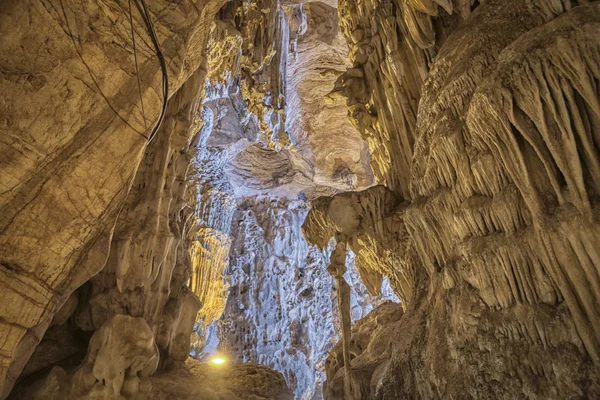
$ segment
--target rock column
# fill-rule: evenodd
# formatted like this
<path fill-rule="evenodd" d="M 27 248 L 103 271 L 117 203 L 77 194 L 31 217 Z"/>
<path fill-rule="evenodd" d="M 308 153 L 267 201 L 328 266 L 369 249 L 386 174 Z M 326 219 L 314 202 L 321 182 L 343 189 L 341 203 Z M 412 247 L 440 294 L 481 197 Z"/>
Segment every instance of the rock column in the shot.
<path fill-rule="evenodd" d="M 343 276 L 346 271 L 346 255 L 347 253 L 345 237 L 338 237 L 336 246 L 331 255 L 331 261 L 327 271 L 336 279 L 338 291 L 338 303 L 341 326 L 342 336 L 343 356 L 345 369 L 344 384 L 344 398 L 347 400 L 352 400 L 351 376 L 350 353 L 351 329 L 350 300 L 350 287 Z"/>

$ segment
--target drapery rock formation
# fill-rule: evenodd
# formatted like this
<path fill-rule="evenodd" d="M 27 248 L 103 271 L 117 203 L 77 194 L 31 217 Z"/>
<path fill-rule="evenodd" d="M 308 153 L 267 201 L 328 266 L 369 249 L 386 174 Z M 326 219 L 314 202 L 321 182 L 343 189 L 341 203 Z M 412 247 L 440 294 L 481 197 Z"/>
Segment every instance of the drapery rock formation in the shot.
<path fill-rule="evenodd" d="M 599 396 L 597 285 L 599 275 L 597 202 L 598 118 L 598 61 L 599 5 L 537 1 L 487 1 L 469 10 L 457 2 L 391 4 L 387 7 L 368 9 L 368 2 L 347 2 L 343 25 L 349 43 L 363 42 L 350 50 L 357 65 L 340 79 L 340 92 L 347 94 L 354 119 L 372 141 L 375 173 L 384 169 L 387 187 L 406 202 L 388 217 L 372 188 L 360 195 L 342 195 L 318 201 L 304 228 L 312 242 L 319 244 L 341 231 L 366 232 L 368 239 L 378 244 L 362 251 L 381 249 L 373 260 L 364 260 L 360 268 L 371 272 L 384 264 L 391 251 L 397 257 L 388 275 L 409 277 L 410 295 L 399 293 L 407 306 L 405 314 L 392 324 L 404 334 L 391 344 L 392 356 L 381 361 L 369 385 L 361 362 L 350 366 L 354 398 L 444 398 L 465 396 L 475 398 L 554 398 Z M 416 68 L 411 57 L 396 59 L 396 77 L 410 78 L 399 90 L 388 87 L 398 81 L 377 79 L 407 44 L 426 68 Z M 421 93 L 412 103 L 398 102 L 399 110 L 382 103 L 382 92 L 401 96 L 422 84 Z M 342 392 L 341 371 L 331 368 L 326 392 L 332 398 Z M 374 31 L 372 21 L 393 14 L 402 29 Z M 377 234 L 382 218 L 396 218 L 405 229 L 389 246 L 388 236 L 399 233 L 397 223 Z M 415 118 L 405 131 L 384 126 L 407 117 Z M 377 157 L 377 147 L 385 154 L 412 154 L 403 165 L 399 157 Z M 359 99 L 352 85 L 366 87 L 369 94 Z M 365 197 L 377 212 L 359 206 Z M 375 46 L 383 46 L 386 51 L 369 53 Z M 401 142 L 403 153 L 393 149 Z"/>

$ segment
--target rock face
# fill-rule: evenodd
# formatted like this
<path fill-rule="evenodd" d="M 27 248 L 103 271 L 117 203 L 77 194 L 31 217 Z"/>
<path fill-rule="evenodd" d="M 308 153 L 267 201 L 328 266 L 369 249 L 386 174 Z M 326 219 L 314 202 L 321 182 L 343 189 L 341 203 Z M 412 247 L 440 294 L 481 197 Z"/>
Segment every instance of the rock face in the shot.
<path fill-rule="evenodd" d="M 189 358 L 184 365 L 176 365 L 169 369 L 160 371 L 149 377 L 141 376 L 139 390 L 134 394 L 128 394 L 122 388 L 121 395 L 116 395 L 110 391 L 95 391 L 89 395 L 75 395 L 71 390 L 71 379 L 65 370 L 55 366 L 41 386 L 39 381 L 29 386 L 19 385 L 10 397 L 17 399 L 28 398 L 53 400 L 66 398 L 76 400 L 83 400 L 91 398 L 122 399 L 126 398 L 134 400 L 162 400 L 171 398 L 186 400 L 204 399 L 212 400 L 291 400 L 293 396 L 291 391 L 287 386 L 281 374 L 265 366 L 253 364 L 243 364 L 218 367 Z M 133 377 L 125 377 L 125 382 L 131 382 Z M 74 383 L 85 383 L 85 378 Z M 114 379 L 109 381 L 114 383 Z"/>
<path fill-rule="evenodd" d="M 154 334 L 144 319 L 131 317 L 118 314 L 111 318 L 97 330 L 91 338 L 87 355 L 83 365 L 76 373 L 73 382 L 72 395 L 79 395 L 86 394 L 91 397 L 108 398 L 118 398 L 122 395 L 135 395 L 141 390 L 147 393 L 150 389 L 149 376 L 155 372 L 158 366 L 160 356 L 154 338 Z"/>
<path fill-rule="evenodd" d="M 352 356 L 353 382 L 353 392 L 357 398 L 367 398 L 377 390 L 377 386 L 386 366 L 385 362 L 389 357 L 389 352 L 392 348 L 394 342 L 401 341 L 402 331 L 399 327 L 403 312 L 401 304 L 386 302 L 376 308 L 353 326 L 350 350 Z M 344 360 L 343 362 L 341 343 L 337 343 L 329 353 L 326 363 L 326 371 L 328 379 L 324 394 L 326 398 L 338 399 L 343 398 Z"/>
<path fill-rule="evenodd" d="M 336 79 L 348 66 L 347 54 L 348 49 L 338 28 L 336 8 L 320 2 L 307 2 L 299 4 L 269 0 L 254 2 L 238 0 L 230 2 L 220 12 L 211 30 L 210 46 L 215 55 L 209 58 L 209 76 L 211 84 L 205 105 L 209 110 L 214 128 L 209 145 L 222 149 L 227 160 L 225 170 L 237 197 L 260 195 L 295 197 L 301 194 L 312 199 L 322 194 L 368 187 L 374 182 L 369 163 L 368 145 L 347 119 L 345 101 L 338 96 L 333 98 L 326 96 L 334 87 Z"/>
<path fill-rule="evenodd" d="M 308 210 L 305 202 L 264 197 L 244 200 L 236 212 L 231 233 L 233 240 L 227 277 L 229 292 L 227 304 L 223 317 L 219 322 L 220 349 L 240 361 L 258 363 L 269 366 L 281 372 L 298 399 L 319 398 L 321 386 L 325 378 L 324 369 L 325 357 L 333 345 L 340 329 L 333 281 L 326 270 L 330 249 L 323 251 L 307 244 L 301 231 L 301 226 Z M 370 297 L 354 270 L 346 275 L 353 288 L 351 315 L 354 320 L 360 319 L 386 296 L 393 296 L 390 290 L 384 292 L 384 296 Z"/>
<path fill-rule="evenodd" d="M 384 275 L 388 277 L 391 285 L 400 298 L 403 304 L 408 304 L 412 299 L 415 272 L 412 260 L 404 252 L 405 248 L 411 246 L 402 216 L 407 204 L 399 195 L 383 186 L 376 186 L 364 191 L 339 194 L 334 197 L 322 197 L 313 202 L 310 213 L 303 226 L 303 230 L 309 243 L 322 247 L 327 246 L 331 238 L 340 233 L 346 237 L 351 250 L 356 253 L 356 265 L 362 279 L 369 291 L 375 295 L 380 294 Z"/>
<path fill-rule="evenodd" d="M 345 100 L 339 96 L 330 96 L 336 80 L 349 66 L 347 45 L 339 29 L 337 9 L 330 5 L 320 2 L 308 2 L 283 9 L 290 18 L 290 33 L 293 45 L 287 60 L 287 86 L 286 129 L 290 134 L 290 139 L 299 152 L 310 162 L 315 172 L 315 183 L 345 190 L 368 187 L 374 180 L 369 166 L 370 156 L 367 143 L 361 140 L 360 134 L 347 117 L 347 111 Z"/>
<path fill-rule="evenodd" d="M 203 84 L 207 26 L 223 3 L 219 1 L 185 1 L 165 7 L 164 1 L 147 0 L 145 9 L 108 1 L 80 2 L 66 0 L 42 2 L 26 1 L 4 1 L 1 9 L 2 93 L 11 93 L 1 104 L 1 164 L 0 227 L 1 281 L 3 305 L 0 309 L 0 397 L 5 397 L 60 308 L 74 291 L 103 269 L 105 273 L 92 283 L 92 296 L 100 296 L 92 307 L 85 329 L 98 329 L 116 309 L 145 319 L 155 330 L 166 321 L 158 314 L 169 301 L 179 304 L 172 307 L 172 319 L 182 317 L 179 305 L 190 303 L 181 287 L 185 282 L 184 274 L 172 274 L 178 264 L 182 269 L 185 262 L 175 260 L 186 252 L 180 247 L 185 229 L 180 213 L 185 187 L 189 145 L 197 122 L 194 115 Z M 169 326 L 160 346 L 168 354 L 176 331 L 177 323 Z M 148 28 L 160 12 L 160 23 L 153 24 L 156 43 L 151 40 Z M 159 131 L 153 129 L 159 119 L 164 120 Z"/>
<path fill-rule="evenodd" d="M 349 104 L 355 121 L 372 140 L 374 169 L 393 194 L 374 188 L 359 194 L 346 194 L 319 200 L 304 225 L 310 242 L 321 245 L 334 234 L 349 234 L 351 247 L 357 252 L 358 267 L 375 276 L 382 265 L 391 265 L 385 274 L 396 278 L 398 293 L 408 306 L 402 318 L 389 322 L 403 335 L 392 343 L 390 357 L 381 358 L 365 372 L 362 359 L 350 366 L 354 398 L 532 398 L 599 397 L 597 309 L 599 260 L 596 253 L 599 244 L 597 211 L 598 113 L 599 4 L 555 3 L 544 1 L 488 1 L 469 8 L 466 2 L 390 2 L 387 7 L 372 7 L 371 2 L 349 1 L 341 11 L 355 66 L 340 80 L 340 91 L 349 95 Z M 341 392 L 339 362 L 328 371 L 327 391 L 331 399 Z M 420 100 L 383 105 L 384 93 L 400 97 L 422 86 Z M 387 68 L 393 68 L 404 81 L 380 78 Z M 391 156 L 388 163 L 375 149 L 409 160 Z M 413 56 L 395 58 L 409 47 Z M 403 130 L 388 125 L 404 119 Z M 368 346 L 379 347 L 376 334 Z M 361 241 L 373 244 L 361 248 Z"/>

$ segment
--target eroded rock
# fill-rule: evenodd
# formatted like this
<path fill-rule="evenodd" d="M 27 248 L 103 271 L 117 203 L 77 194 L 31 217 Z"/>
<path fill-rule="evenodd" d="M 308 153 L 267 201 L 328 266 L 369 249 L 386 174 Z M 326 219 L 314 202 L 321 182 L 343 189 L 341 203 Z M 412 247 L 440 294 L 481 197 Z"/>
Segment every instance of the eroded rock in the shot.
<path fill-rule="evenodd" d="M 130 396 L 135 394 L 141 390 L 146 392 L 150 390 L 148 377 L 155 372 L 158 366 L 159 358 L 158 348 L 154 340 L 154 334 L 144 319 L 121 315 L 115 315 L 98 329 L 91 338 L 87 355 L 82 367 L 74 374 L 72 391 L 73 395 L 84 395 L 90 398 L 120 398 L 124 395 Z"/>
<path fill-rule="evenodd" d="M 1 187 L 0 279 L 4 306 L 0 308 L 0 336 L 5 338 L 0 346 L 0 397 L 6 396 L 56 313 L 72 292 L 101 270 L 106 262 L 116 219 L 123 206 L 147 147 L 149 137 L 163 106 L 162 71 L 140 13 L 134 6 L 131 16 L 125 4 L 101 1 L 85 3 L 64 0 L 51 2 L 19 1 L 3 2 L 1 7 L 2 91 L 10 94 L 2 104 L 1 143 L 3 153 Z M 209 23 L 221 5 L 222 1 L 180 2 L 165 8 L 162 0 L 147 0 L 147 8 L 166 62 L 170 95 L 176 93 L 189 78 L 197 72 L 203 61 Z M 130 288 L 156 273 L 157 269 L 126 270 L 122 267 L 124 287 Z M 137 34 L 137 61 L 132 46 L 132 28 Z M 176 112 L 175 96 L 171 96 L 171 109 Z M 134 233 L 140 238 L 150 233 L 146 231 Z"/>
<path fill-rule="evenodd" d="M 399 321 L 403 314 L 402 305 L 388 301 L 378 306 L 353 326 L 349 347 L 352 360 L 352 369 L 346 368 L 342 354 L 342 343 L 338 342 L 333 348 L 327 357 L 326 368 L 328 380 L 324 388 L 324 395 L 326 399 L 337 399 L 344 398 L 344 379 L 347 371 L 350 379 L 351 390 L 355 398 L 368 398 L 375 392 L 380 378 L 390 361 L 389 353 L 395 340 L 402 335 L 402 331 L 398 329 Z"/>
<path fill-rule="evenodd" d="M 226 274 L 229 286 L 228 302 L 217 333 L 221 339 L 220 350 L 239 361 L 261 363 L 281 372 L 297 398 L 311 398 L 320 395 L 321 387 L 325 379 L 325 358 L 341 331 L 334 280 L 326 271 L 332 247 L 322 250 L 307 243 L 301 230 L 308 208 L 305 201 L 265 198 L 246 199 L 239 207 L 234 216 L 231 233 L 233 240 L 230 255 L 230 266 Z M 371 296 L 362 284 L 354 265 L 354 254 L 348 253 L 348 272 L 343 276 L 350 283 L 350 316 L 356 322 L 385 298 L 390 298 L 389 288 L 382 296 Z"/>
<path fill-rule="evenodd" d="M 285 380 L 297 396 L 311 396 L 327 372 L 326 396 L 361 398 L 594 398 L 600 396 L 600 273 L 598 201 L 600 191 L 599 2 L 536 0 L 390 0 L 308 1 L 135 0 L 131 2 L 51 0 L 41 2 L 8 0 L 0 4 L 0 88 L 5 95 L 0 105 L 0 293 L 0 397 L 5 398 L 20 375 L 21 382 L 14 395 L 29 398 L 154 398 L 169 397 L 289 398 Z M 219 372 L 204 364 L 185 363 L 193 329 L 194 354 L 201 354 L 207 327 L 226 310 L 221 336 L 236 358 L 275 366 L 284 376 L 259 366 L 231 366 Z M 365 288 L 352 282 L 352 254 L 337 253 L 332 271 L 345 295 L 338 298 L 325 271 L 332 236 L 349 245 Z M 360 319 L 387 277 L 403 305 L 384 304 L 348 332 L 348 316 Z M 321 362 L 341 329 L 345 327 L 346 351 L 334 347 L 326 367 Z M 223 273 L 229 268 L 232 297 L 225 307 Z M 303 228 L 308 244 L 299 230 L 306 212 L 304 200 L 314 201 Z M 152 380 L 161 384 L 155 392 L 148 392 Z M 343 315 L 333 312 L 339 299 Z"/>
<path fill-rule="evenodd" d="M 392 240 L 401 261 L 393 264 L 387 273 L 408 273 L 411 293 L 406 312 L 394 325 L 403 335 L 393 344 L 389 361 L 371 385 L 360 384 L 361 398 L 440 398 L 465 396 L 475 398 L 553 398 L 598 396 L 597 321 L 595 302 L 598 264 L 594 249 L 599 242 L 597 238 L 595 165 L 598 154 L 595 104 L 598 98 L 597 39 L 591 39 L 591 32 L 598 32 L 598 4 L 535 2 L 486 1 L 469 14 L 461 14 L 465 21 L 450 26 L 448 16 L 421 10 L 427 17 L 406 31 L 379 33 L 377 41 L 414 40 L 422 49 L 438 49 L 423 86 L 416 121 L 409 133 L 414 137 L 414 147 L 404 145 L 403 151 L 413 151 L 412 164 L 390 168 L 410 178 L 410 183 L 386 184 L 406 199 L 405 206 L 391 212 L 404 225 L 406 234 Z M 319 201 L 307 229 L 314 241 L 334 235 L 341 228 L 327 212 L 328 199 Z M 368 2 L 348 2 L 350 27 L 345 36 L 352 42 L 352 32 L 371 26 L 357 17 L 404 11 L 404 23 L 412 3 L 372 9 L 367 14 L 355 13 L 356 6 L 368 11 Z M 385 226 L 381 235 L 370 234 L 376 256 L 381 259 L 389 248 L 385 239 L 397 231 Z M 362 71 L 349 70 L 348 76 L 361 80 L 373 70 L 372 55 Z M 368 78 L 358 82 L 385 93 L 388 85 Z M 378 105 L 377 120 L 357 118 L 376 132 L 381 121 Z M 372 100 L 350 98 L 350 107 L 355 110 Z M 393 122 L 407 114 L 390 106 Z M 415 73 L 409 58 L 397 64 Z M 410 90 L 418 80 L 412 80 L 394 93 Z M 379 138 L 375 145 L 390 148 L 388 139 Z M 426 25 L 437 17 L 440 25 Z M 330 390 L 340 390 L 339 379 Z M 379 196 L 364 196 L 371 203 Z M 356 41 L 366 33 L 356 32 Z M 332 369 L 330 379 L 340 374 Z M 393 136 L 394 129 L 383 130 Z"/>

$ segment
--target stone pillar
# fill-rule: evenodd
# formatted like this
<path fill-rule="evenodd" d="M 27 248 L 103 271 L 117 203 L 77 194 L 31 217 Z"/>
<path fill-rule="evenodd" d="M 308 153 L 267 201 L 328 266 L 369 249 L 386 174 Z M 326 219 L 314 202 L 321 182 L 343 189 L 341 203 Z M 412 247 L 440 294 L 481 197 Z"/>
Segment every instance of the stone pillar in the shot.
<path fill-rule="evenodd" d="M 351 367 L 350 352 L 351 330 L 350 301 L 350 287 L 343 276 L 346 271 L 346 256 L 347 252 L 345 238 L 338 237 L 336 247 L 331 255 L 330 264 L 327 271 L 336 279 L 338 291 L 338 304 L 341 323 L 344 366 L 344 396 L 345 400 L 353 400 L 351 382 Z"/>

